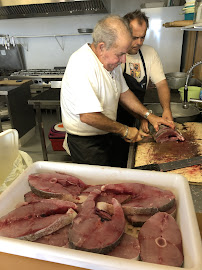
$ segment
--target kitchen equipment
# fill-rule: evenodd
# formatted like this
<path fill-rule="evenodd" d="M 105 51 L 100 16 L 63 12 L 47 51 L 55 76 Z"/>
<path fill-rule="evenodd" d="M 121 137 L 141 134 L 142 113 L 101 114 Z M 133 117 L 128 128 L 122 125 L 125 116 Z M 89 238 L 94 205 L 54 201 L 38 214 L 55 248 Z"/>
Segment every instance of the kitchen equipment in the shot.
<path fill-rule="evenodd" d="M 178 89 L 183 86 L 185 85 L 186 79 L 187 74 L 183 72 L 170 72 L 172 73 L 167 73 L 165 74 L 168 84 L 169 88 L 174 89 Z"/>
<path fill-rule="evenodd" d="M 21 85 L 25 83 L 31 81 L 29 80 L 1 80 L 0 82 L 0 86 L 16 86 Z"/>
<path fill-rule="evenodd" d="M 188 26 L 193 24 L 193 20 L 178 20 L 180 21 L 177 21 L 167 22 L 162 25 L 167 28 L 168 27 L 183 27 Z"/>
<path fill-rule="evenodd" d="M 200 89 L 200 87 L 194 86 L 188 86 L 188 103 L 190 100 L 190 98 L 197 99 L 199 99 Z M 180 87 L 178 90 L 180 94 L 182 102 L 183 100 L 184 102 L 184 87 Z"/>
<path fill-rule="evenodd" d="M 39 17 L 59 16 L 78 15 L 107 13 L 111 13 L 111 0 L 23 0 L 17 1 L 9 0 L 4 1 L 0 1 L 0 19 L 16 18 Z"/>
<path fill-rule="evenodd" d="M 33 81 L 33 83 L 38 84 L 48 83 L 51 81 L 61 81 L 63 77 L 65 70 L 65 68 L 56 68 L 54 69 L 32 69 L 22 70 L 16 71 L 11 74 L 11 79 L 17 79 L 15 80 L 26 79 L 32 79 Z"/>
<path fill-rule="evenodd" d="M 187 109 L 183 109 L 181 103 L 175 103 L 171 102 L 171 109 L 173 117 L 175 122 L 181 123 L 188 122 L 197 121 L 197 119 L 200 115 L 200 112 L 198 108 L 197 108 L 193 105 L 189 105 L 189 108 Z M 161 116 L 163 111 L 161 105 L 158 103 L 152 103 L 154 104 L 149 104 L 146 106 L 148 109 L 153 111 L 153 113 L 159 116 Z"/>
<path fill-rule="evenodd" d="M 155 163 L 141 166 L 135 167 L 132 169 L 150 170 L 161 171 L 165 172 L 173 170 L 182 168 L 189 167 L 193 165 L 195 165 L 202 164 L 202 156 L 196 156 L 198 157 L 194 157 L 187 159 L 180 160 L 168 162 L 167 163 L 163 163 L 159 164 Z"/>
<path fill-rule="evenodd" d="M 156 2 L 148 3 L 150 2 L 146 3 L 143 3 L 139 6 L 142 8 L 152 8 L 165 7 L 166 3 L 165 5 L 165 1 L 158 1 L 160 2 Z"/>
<path fill-rule="evenodd" d="M 199 61 L 193 64 L 189 70 L 188 69 L 186 81 L 184 88 L 184 94 L 183 107 L 184 109 L 188 109 L 189 105 L 188 101 L 187 97 L 188 99 L 188 88 L 189 78 L 191 77 L 193 69 L 199 65 L 201 65 L 202 64 L 202 60 L 200 61 Z"/>
<path fill-rule="evenodd" d="M 33 81 L 33 83 L 30 87 L 30 91 L 32 96 L 33 97 L 51 88 L 61 88 L 61 83 L 65 70 L 65 68 L 61 68 L 57 67 L 53 69 L 33 69 L 21 70 L 13 72 L 10 76 L 11 79 L 20 80 L 29 79 Z"/>
<path fill-rule="evenodd" d="M 201 142 L 202 136 L 202 123 L 198 122 L 189 122 L 181 124 L 176 123 L 176 127 L 182 134 L 186 141 L 181 142 L 173 141 L 162 143 L 157 143 L 151 138 L 145 138 L 141 141 L 137 143 L 135 151 L 135 157 L 133 158 L 134 162 L 131 162 L 131 168 L 134 167 L 155 163 L 159 164 L 178 160 L 187 159 L 201 155 L 202 155 L 202 146 Z M 188 181 L 193 183 L 202 184 L 202 164 L 192 166 L 166 172 L 177 173 L 186 177 Z"/>
<path fill-rule="evenodd" d="M 62 82 L 63 81 L 51 81 L 50 84 L 51 84 L 51 88 L 61 88 Z"/>
<path fill-rule="evenodd" d="M 6 46 L 0 45 L 0 69 L 12 70 L 13 72 L 17 70 L 25 69 L 25 64 L 23 52 L 22 46 L 20 44 L 16 44 L 16 46 L 10 46 L 10 48 L 6 50 L 5 47 Z"/>
<path fill-rule="evenodd" d="M 82 28 L 77 30 L 79 31 L 77 32 L 82 33 L 92 33 L 93 31 L 93 29 L 89 28 Z"/>
<path fill-rule="evenodd" d="M 202 265 L 201 256 L 202 252 L 200 235 L 195 212 L 189 186 L 187 180 L 181 175 L 158 172 L 150 172 L 138 170 L 134 170 L 123 168 L 117 168 L 102 166 L 98 166 L 79 164 L 52 162 L 37 162 L 32 165 L 11 184 L 0 197 L 0 216 L 4 215 L 15 208 L 18 203 L 24 201 L 24 194 L 30 190 L 27 180 L 30 174 L 48 171 L 52 172 L 56 171 L 73 175 L 81 179 L 89 185 L 94 184 L 117 183 L 126 182 L 135 183 L 133 182 L 148 184 L 164 189 L 169 189 L 175 194 L 177 202 L 177 211 L 176 220 L 182 233 L 182 237 L 184 254 L 184 269 L 189 269 L 200 270 Z M 152 270 L 159 269 L 175 270 L 176 267 L 152 264 L 140 261 L 130 260 L 99 254 L 92 253 L 71 249 L 60 247 L 55 247 L 48 245 L 4 237 L 0 237 L 0 252 L 8 253 L 31 258 L 44 261 L 49 261 L 65 265 L 71 265 L 88 269 L 117 270 L 121 270 L 125 269 L 130 270 L 136 269 L 141 270 Z"/>

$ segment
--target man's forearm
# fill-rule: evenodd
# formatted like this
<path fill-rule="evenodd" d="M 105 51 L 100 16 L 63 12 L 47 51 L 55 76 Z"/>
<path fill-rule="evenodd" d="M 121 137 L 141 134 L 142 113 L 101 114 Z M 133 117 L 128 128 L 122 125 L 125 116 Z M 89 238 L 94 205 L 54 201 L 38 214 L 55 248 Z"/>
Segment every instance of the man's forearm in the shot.
<path fill-rule="evenodd" d="M 156 84 L 157 89 L 160 103 L 163 109 L 163 110 L 168 109 L 170 109 L 170 91 L 166 80 L 164 80 Z"/>
<path fill-rule="evenodd" d="M 118 134 L 123 137 L 126 134 L 127 128 L 126 126 L 118 122 L 114 121 L 107 117 L 103 114 L 99 112 L 95 113 L 90 113 L 80 114 L 80 118 L 81 122 L 85 123 L 98 129 L 103 130 L 109 132 Z"/>

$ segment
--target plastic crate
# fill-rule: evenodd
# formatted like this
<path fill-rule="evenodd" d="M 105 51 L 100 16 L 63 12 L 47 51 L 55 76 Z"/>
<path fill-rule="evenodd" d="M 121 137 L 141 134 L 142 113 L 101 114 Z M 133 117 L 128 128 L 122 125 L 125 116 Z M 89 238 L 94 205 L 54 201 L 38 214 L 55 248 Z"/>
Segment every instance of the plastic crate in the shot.
<path fill-rule="evenodd" d="M 29 175 L 34 173 L 49 172 L 59 172 L 69 174 L 79 178 L 89 185 L 95 185 L 112 184 L 125 182 L 132 183 L 139 183 L 151 185 L 164 189 L 169 189 L 176 195 L 177 211 L 176 219 L 182 234 L 184 258 L 183 268 L 162 265 L 140 261 L 125 259 L 73 249 L 61 247 L 56 247 L 44 244 L 16 239 L 9 238 L 0 236 L 0 252 L 26 257 L 38 260 L 38 264 L 43 263 L 45 269 L 50 269 L 50 262 L 63 265 L 67 269 L 75 269 L 75 267 L 97 270 L 138 270 L 178 270 L 182 269 L 187 270 L 202 270 L 202 261 L 201 257 L 202 251 L 200 234 L 197 222 L 196 215 L 191 195 L 189 183 L 183 176 L 179 174 L 141 170 L 135 170 L 124 168 L 119 168 L 103 166 L 44 161 L 40 161 L 33 164 L 22 173 L 0 196 L 0 217 L 2 217 L 14 209 L 16 205 L 24 201 L 24 194 L 31 191 L 27 180 Z"/>
<path fill-rule="evenodd" d="M 63 144 L 64 138 L 62 139 L 48 139 L 50 140 L 52 145 L 52 149 L 55 151 L 65 151 L 64 147 L 63 149 Z"/>
<path fill-rule="evenodd" d="M 57 124 L 53 125 L 50 130 L 49 133 L 48 137 L 51 142 L 52 146 L 52 149 L 55 151 L 65 151 L 65 149 L 63 147 L 63 142 L 65 138 L 65 134 L 66 134 L 65 130 L 61 122 Z"/>

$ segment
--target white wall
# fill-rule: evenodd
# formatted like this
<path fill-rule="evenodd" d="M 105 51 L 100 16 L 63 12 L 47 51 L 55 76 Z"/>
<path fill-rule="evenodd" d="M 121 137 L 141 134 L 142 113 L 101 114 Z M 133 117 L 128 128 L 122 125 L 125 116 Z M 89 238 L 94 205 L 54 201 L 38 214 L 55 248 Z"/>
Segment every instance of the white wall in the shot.
<path fill-rule="evenodd" d="M 0 20 L 0 35 L 19 36 L 49 35 L 76 34 L 78 33 L 77 28 L 93 28 L 97 21 L 107 14 L 94 14 L 92 15 L 80 15 L 64 16 L 33 18 L 26 18 L 14 19 Z M 54 37 L 26 38 L 16 39 L 16 43 L 21 43 L 23 47 L 24 56 L 27 69 L 36 68 L 53 68 L 57 66 L 66 66 L 66 65 L 71 54 L 85 43 L 92 41 L 91 35 L 80 35 L 76 36 L 64 36 L 63 38 L 59 37 L 58 39 L 64 47 L 63 51 L 57 41 Z M 123 15 L 130 11 L 140 8 L 140 4 L 146 2 L 150 2 L 154 1 L 134 0 L 111 0 L 111 13 L 116 14 Z"/>
<path fill-rule="evenodd" d="M 67 16 L 32 18 L 13 19 L 5 20 L 0 20 L 0 29 L 2 29 L 1 34 L 8 34 L 11 36 L 29 36 L 52 35 L 57 35 L 78 34 L 77 28 L 93 28 L 99 18 L 103 17 L 103 13 L 98 15 Z M 27 69 L 34 68 L 53 68 L 56 66 L 66 66 L 68 60 L 70 55 L 84 43 L 92 41 L 91 35 L 80 35 L 76 36 L 71 36 L 57 37 L 62 47 L 64 46 L 64 50 L 62 50 L 56 39 L 52 37 L 25 38 L 15 39 L 17 43 L 21 43 L 23 46 L 24 55 Z"/>

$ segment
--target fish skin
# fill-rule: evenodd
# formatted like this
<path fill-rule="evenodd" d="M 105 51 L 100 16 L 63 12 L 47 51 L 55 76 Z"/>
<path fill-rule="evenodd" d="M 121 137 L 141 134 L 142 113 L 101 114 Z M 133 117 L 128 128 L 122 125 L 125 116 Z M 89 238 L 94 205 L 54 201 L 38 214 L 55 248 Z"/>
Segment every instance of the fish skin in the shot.
<path fill-rule="evenodd" d="M 94 190 L 96 191 L 91 192 L 82 207 L 82 209 L 74 220 L 71 228 L 69 232 L 69 244 L 71 248 L 102 254 L 106 254 L 111 251 L 114 247 L 118 245 L 123 235 L 125 227 L 125 219 L 123 211 L 120 204 L 116 199 L 112 198 L 112 203 L 114 207 L 114 214 L 110 221 L 102 221 L 100 217 L 96 214 L 95 210 L 96 206 L 95 199 L 99 196 L 100 192 L 99 190 Z"/>
<path fill-rule="evenodd" d="M 185 140 L 181 133 L 178 129 L 172 129 L 169 127 L 163 124 L 159 126 L 159 130 L 157 132 L 154 128 L 153 125 L 149 124 L 148 126 L 150 133 L 154 140 L 158 143 L 163 143 L 169 141 L 183 141 Z M 165 132 L 169 132 L 170 130 L 170 136 L 169 136 L 162 138 L 163 133 Z"/>

